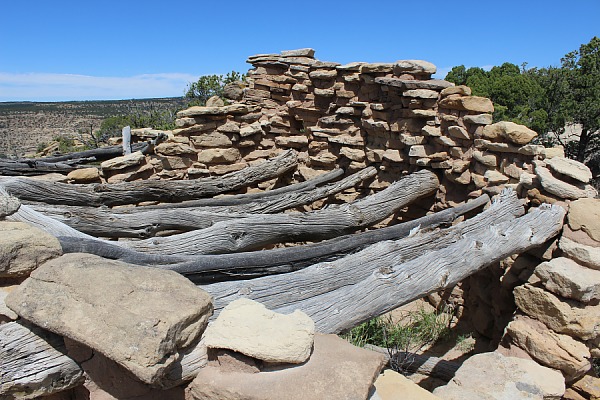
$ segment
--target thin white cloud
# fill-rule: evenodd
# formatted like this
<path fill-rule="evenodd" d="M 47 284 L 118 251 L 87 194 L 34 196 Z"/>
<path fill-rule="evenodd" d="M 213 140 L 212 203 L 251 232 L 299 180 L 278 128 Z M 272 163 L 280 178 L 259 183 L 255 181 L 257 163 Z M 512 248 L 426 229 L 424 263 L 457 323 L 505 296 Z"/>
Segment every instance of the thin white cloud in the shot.
<path fill-rule="evenodd" d="M 0 101 L 57 101 L 80 100 L 103 100 L 145 98 L 173 97 L 182 96 L 188 84 L 199 78 L 190 74 L 176 73 L 147 74 L 128 77 L 115 77 L 44 73 L 24 73 L 20 74 L 0 72 Z"/>

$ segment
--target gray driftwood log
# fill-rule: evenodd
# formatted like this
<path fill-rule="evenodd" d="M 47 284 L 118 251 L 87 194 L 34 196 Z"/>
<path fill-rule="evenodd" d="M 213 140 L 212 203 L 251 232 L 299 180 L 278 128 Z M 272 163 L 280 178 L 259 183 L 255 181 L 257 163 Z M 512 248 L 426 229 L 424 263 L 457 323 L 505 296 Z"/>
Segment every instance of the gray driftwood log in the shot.
<path fill-rule="evenodd" d="M 114 244 L 140 252 L 164 255 L 185 255 L 214 254 L 245 251 L 270 244 L 282 242 L 325 239 L 349 233 L 376 223 L 417 199 L 429 195 L 437 190 L 439 183 L 436 175 L 429 171 L 423 170 L 403 178 L 382 191 L 351 203 L 306 213 L 267 214 L 245 218 L 238 220 L 218 222 L 209 228 L 166 237 L 133 241 L 113 242 Z M 22 205 L 19 211 L 9 217 L 12 220 L 25 222 L 38 227 L 57 237 L 65 237 L 90 239 L 103 248 L 106 242 L 78 231 L 58 221 L 34 211 L 28 206 Z M 90 253 L 98 254 L 95 250 Z"/>
<path fill-rule="evenodd" d="M 0 183 L 8 192 L 22 200 L 41 202 L 52 204 L 59 204 L 89 206 L 134 204 L 145 201 L 177 202 L 208 197 L 246 187 L 259 182 L 277 177 L 295 168 L 297 164 L 297 154 L 291 149 L 272 159 L 222 176 L 180 181 L 140 181 L 110 184 L 76 185 L 10 177 L 0 178 Z"/>
<path fill-rule="evenodd" d="M 378 241 L 398 239 L 408 236 L 411 230 L 419 228 L 423 231 L 430 230 L 444 224 L 450 224 L 455 218 L 485 205 L 489 199 L 488 195 L 483 195 L 478 198 L 465 204 L 414 220 L 392 226 L 336 238 L 312 244 L 259 251 L 227 254 L 186 256 L 167 256 L 135 252 L 107 242 L 99 243 L 95 240 L 67 237 L 59 237 L 64 253 L 78 252 L 95 254 L 105 258 L 116 259 L 130 263 L 144 265 L 156 265 L 157 267 L 177 271 L 197 283 L 207 283 L 238 279 L 246 279 L 269 275 L 295 271 L 317 263 L 334 260 L 359 250 Z"/>
<path fill-rule="evenodd" d="M 437 176 L 429 170 L 423 170 L 402 178 L 382 191 L 353 202 L 339 206 L 331 206 L 324 209 L 305 213 L 263 214 L 237 220 L 219 222 L 208 228 L 166 237 L 159 237 L 137 241 L 121 242 L 121 246 L 142 252 L 178 255 L 215 254 L 246 251 L 272 244 L 296 241 L 312 241 L 326 239 L 349 233 L 369 226 L 378 222 L 414 201 L 425 196 L 430 195 L 438 189 L 439 183 Z"/>
<path fill-rule="evenodd" d="M 429 232 L 421 232 L 400 240 L 379 241 L 363 250 L 331 262 L 324 262 L 312 265 L 298 271 L 281 275 L 268 276 L 247 281 L 224 282 L 201 286 L 213 296 L 215 316 L 229 303 L 241 297 L 249 298 L 260 302 L 270 309 L 275 309 L 289 305 L 293 306 L 344 287 L 350 287 L 371 275 L 377 268 L 390 269 L 395 265 L 412 260 L 429 252 L 443 249 L 465 237 L 478 237 L 486 233 L 490 225 L 498 222 L 507 221 L 524 214 L 524 210 L 514 191 L 506 191 L 485 211 L 470 219 L 444 230 Z"/>
<path fill-rule="evenodd" d="M 26 326 L 16 321 L 0 325 L 0 398 L 7 398 L 32 399 L 68 389 L 82 383 L 84 379 L 83 372 L 75 361 L 64 355 L 66 351 L 62 337 L 34 326 Z"/>
<path fill-rule="evenodd" d="M 38 203 L 29 205 L 34 210 L 58 220 L 82 232 L 98 237 L 118 238 L 122 237 L 143 238 L 153 237 L 160 232 L 170 231 L 178 233 L 207 228 L 220 221 L 235 220 L 248 217 L 248 213 L 273 213 L 301 205 L 310 203 L 350 188 L 376 174 L 375 168 L 369 167 L 336 182 L 312 190 L 302 189 L 296 192 L 286 192 L 260 200 L 228 206 L 191 208 L 176 208 L 172 209 L 164 208 L 137 207 L 113 209 L 92 207 L 48 205 Z"/>
<path fill-rule="evenodd" d="M 349 329 L 363 322 L 429 294 L 453 286 L 470 275 L 493 263 L 501 260 L 513 254 L 519 254 L 542 244 L 557 235 L 562 228 L 565 211 L 562 207 L 543 205 L 519 218 L 489 226 L 486 232 L 478 237 L 466 237 L 442 249 L 429 252 L 415 259 L 394 265 L 390 268 L 375 268 L 371 275 L 359 282 L 297 303 L 276 309 L 277 312 L 289 313 L 296 309 L 304 311 L 314 320 L 318 331 L 326 333 L 338 333 Z"/>
<path fill-rule="evenodd" d="M 172 203 L 152 205 L 143 207 L 146 209 L 162 209 L 185 208 L 210 207 L 224 207 L 241 205 L 267 199 L 287 193 L 309 191 L 325 183 L 333 181 L 340 177 L 344 174 L 344 169 L 337 168 L 333 170 L 326 172 L 306 181 L 284 186 L 269 190 L 252 193 L 248 193 L 232 195 L 222 195 L 216 197 L 185 201 L 178 203 Z"/>

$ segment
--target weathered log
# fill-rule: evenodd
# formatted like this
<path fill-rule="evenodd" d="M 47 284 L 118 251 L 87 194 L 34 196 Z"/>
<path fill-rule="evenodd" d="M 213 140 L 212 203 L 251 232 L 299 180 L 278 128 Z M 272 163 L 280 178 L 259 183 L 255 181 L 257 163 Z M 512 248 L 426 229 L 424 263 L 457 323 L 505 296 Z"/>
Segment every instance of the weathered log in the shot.
<path fill-rule="evenodd" d="M 241 297 L 249 298 L 260 302 L 270 309 L 275 309 L 289 305 L 294 305 L 320 296 L 344 287 L 350 287 L 367 278 L 377 269 L 390 269 L 395 265 L 414 259 L 427 253 L 445 248 L 464 237 L 477 237 L 487 232 L 489 226 L 496 222 L 508 221 L 523 214 L 524 210 L 515 193 L 507 190 L 488 209 L 472 218 L 447 229 L 434 232 L 421 232 L 405 239 L 392 241 L 381 241 L 363 250 L 331 262 L 321 262 L 292 273 L 270 276 L 244 281 L 224 282 L 201 286 L 213 296 L 215 316 L 229 303 Z"/>
<path fill-rule="evenodd" d="M 85 160 L 102 161 L 123 155 L 123 149 L 121 145 L 116 145 L 114 146 L 108 146 L 77 152 L 60 155 L 49 156 L 45 157 L 28 159 L 20 159 L 17 161 L 29 161 L 53 163 L 71 160 Z M 146 155 L 150 145 L 150 143 L 146 142 L 136 143 L 131 146 L 133 152 L 140 151 Z"/>
<path fill-rule="evenodd" d="M 74 387 L 81 383 L 84 379 L 83 372 L 75 361 L 64 355 L 66 351 L 62 337 L 34 326 L 24 325 L 18 322 L 10 322 L 0 326 L 0 398 L 7 398 L 32 399 L 47 395 Z"/>
<path fill-rule="evenodd" d="M 408 236 L 411 230 L 420 227 L 421 231 L 434 228 L 443 224 L 449 224 L 456 218 L 486 204 L 489 199 L 488 195 L 483 195 L 475 200 L 463 205 L 414 220 L 388 227 L 356 234 L 344 236 L 312 244 L 253 252 L 212 255 L 182 256 L 167 256 L 135 252 L 107 242 L 79 238 L 59 237 L 64 253 L 78 252 L 95 254 L 103 257 L 141 265 L 155 265 L 160 268 L 174 270 L 187 276 L 196 283 L 206 283 L 244 278 L 253 278 L 265 275 L 295 271 L 316 263 L 334 260 L 348 254 L 356 252 L 373 243 L 384 240 L 399 239 Z"/>
<path fill-rule="evenodd" d="M 162 238 L 154 238 L 137 241 L 121 242 L 121 246 L 143 252 L 166 254 L 214 254 L 245 251 L 276 243 L 296 241 L 315 241 L 343 235 L 369 226 L 382 220 L 415 200 L 431 194 L 438 189 L 439 183 L 437 176 L 429 170 L 423 170 L 402 178 L 382 191 L 353 202 L 339 206 L 331 206 L 326 209 L 303 213 L 266 214 L 230 221 L 221 221 L 208 228 Z"/>
<path fill-rule="evenodd" d="M 31 176 L 52 173 L 61 173 L 65 174 L 82 167 L 77 165 L 77 164 L 83 161 L 90 161 L 90 159 L 76 159 L 74 160 L 59 162 L 50 162 L 27 160 L 14 161 L 8 160 L 0 160 L 0 175 L 9 176 Z"/>
<path fill-rule="evenodd" d="M 272 159 L 220 177 L 213 177 L 182 181 L 140 181 L 110 184 L 73 185 L 61 183 L 40 181 L 21 178 L 1 178 L 0 183 L 8 192 L 22 200 L 36 201 L 51 204 L 81 205 L 88 206 L 135 204 L 144 201 L 176 202 L 212 196 L 231 191 L 279 176 L 296 167 L 297 163 L 297 156 L 294 151 L 289 150 Z"/>
<path fill-rule="evenodd" d="M 359 282 L 306 300 L 276 309 L 277 312 L 289 313 L 296 309 L 304 311 L 314 320 L 318 331 L 326 333 L 338 333 L 391 310 L 429 294 L 453 286 L 468 276 L 513 254 L 519 254 L 542 244 L 561 232 L 565 211 L 562 207 L 543 205 L 523 216 L 513 220 L 491 225 L 485 234 L 475 237 L 466 237 L 442 249 L 430 252 L 410 261 L 397 264 L 390 268 L 376 268 L 371 275 Z"/>
<path fill-rule="evenodd" d="M 60 221 L 80 231 L 94 236 L 116 238 L 123 237 L 146 238 L 155 236 L 158 232 L 173 231 L 178 233 L 207 228 L 220 221 L 235 220 L 251 216 L 243 213 L 262 212 L 269 213 L 278 212 L 323 198 L 350 188 L 376 174 L 376 170 L 372 166 L 339 181 L 311 191 L 304 191 L 285 193 L 258 201 L 234 206 L 222 207 L 211 207 L 175 209 L 159 209 L 143 207 L 136 207 L 112 210 L 105 208 L 47 205 L 38 203 L 29 205 L 35 210 Z"/>
<path fill-rule="evenodd" d="M 233 195 L 224 195 L 212 198 L 185 201 L 178 203 L 161 204 L 145 206 L 144 209 L 161 209 L 184 208 L 209 207 L 220 207 L 241 205 L 269 198 L 291 192 L 309 191 L 320 185 L 334 180 L 340 177 L 344 174 L 344 170 L 339 167 L 334 170 L 321 174 L 314 178 L 306 181 L 285 186 L 274 189 L 259 192 Z"/>

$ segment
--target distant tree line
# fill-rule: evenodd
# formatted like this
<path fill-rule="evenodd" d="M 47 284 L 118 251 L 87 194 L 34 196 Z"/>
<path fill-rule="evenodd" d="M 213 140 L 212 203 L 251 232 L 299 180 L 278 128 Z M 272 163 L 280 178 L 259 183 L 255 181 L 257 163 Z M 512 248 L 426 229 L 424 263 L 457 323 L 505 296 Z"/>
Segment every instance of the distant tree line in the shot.
<path fill-rule="evenodd" d="M 445 79 L 459 85 L 468 85 L 472 90 L 473 94 L 490 98 L 495 105 L 494 121 L 507 120 L 525 125 L 539 133 L 538 141 L 546 145 L 563 145 L 568 157 L 587 163 L 597 178 L 600 167 L 600 39 L 594 36 L 589 43 L 581 45 L 579 49 L 566 54 L 562 59 L 560 67 L 528 68 L 526 62 L 519 66 L 509 63 L 493 67 L 489 72 L 477 67 L 467 68 L 463 65 L 454 67 L 447 75 Z M 577 138 L 564 135 L 566 126 L 577 124 L 582 129 Z"/>

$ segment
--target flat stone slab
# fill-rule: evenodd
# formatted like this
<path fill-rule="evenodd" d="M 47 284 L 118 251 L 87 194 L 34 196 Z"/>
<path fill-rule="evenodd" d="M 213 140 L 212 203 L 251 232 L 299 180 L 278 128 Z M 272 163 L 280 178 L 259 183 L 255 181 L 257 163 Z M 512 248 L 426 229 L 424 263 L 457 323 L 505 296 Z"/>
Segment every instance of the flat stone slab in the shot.
<path fill-rule="evenodd" d="M 191 398 L 201 400 L 243 399 L 264 400 L 304 400 L 308 399 L 331 400 L 351 400 L 366 399 L 373 383 L 379 374 L 385 362 L 384 355 L 356 347 L 334 335 L 316 334 L 314 340 L 314 350 L 308 361 L 300 365 L 280 365 L 258 373 L 224 372 L 215 367 L 206 367 L 201 370 L 189 387 Z"/>
<path fill-rule="evenodd" d="M 432 393 L 444 400 L 513 400 L 536 399 L 560 399 L 565 391 L 564 379 L 560 373 L 552 369 L 544 367 L 531 360 L 504 356 L 496 352 L 478 354 L 467 359 L 457 371 L 454 378 L 446 385 L 436 388 Z"/>
<path fill-rule="evenodd" d="M 579 181 L 583 183 L 588 183 L 592 178 L 592 174 L 589 168 L 584 164 L 575 160 L 564 158 L 559 157 L 556 157 L 546 160 L 546 164 L 554 171 L 561 174 L 568 176 Z"/>
<path fill-rule="evenodd" d="M 568 382 L 584 375 L 591 367 L 589 350 L 585 344 L 567 335 L 559 334 L 548 328 L 541 322 L 528 317 L 519 315 L 516 319 L 509 323 L 506 329 L 506 334 L 508 334 L 515 345 L 524 350 L 529 356 L 545 366 L 561 371 Z"/>
<path fill-rule="evenodd" d="M 548 291 L 528 284 L 514 288 L 515 302 L 518 308 L 528 315 L 542 322 L 557 333 L 562 333 L 579 338 L 583 340 L 590 340 L 600 336 L 600 305 L 587 305 L 571 300 L 560 298 Z"/>
<path fill-rule="evenodd" d="M 84 344 L 122 365 L 145 383 L 153 384 L 158 381 L 168 366 L 175 361 L 177 350 L 190 344 L 202 333 L 212 312 L 211 297 L 188 280 L 175 272 L 140 266 L 132 266 L 121 262 L 107 260 L 97 256 L 73 253 L 65 255 L 42 265 L 24 282 L 6 297 L 6 304 L 20 316 L 44 328 Z"/>
<path fill-rule="evenodd" d="M 591 246 L 574 241 L 563 235 L 559 242 L 559 248 L 570 258 L 585 266 L 596 270 L 600 270 L 600 247 Z"/>
<path fill-rule="evenodd" d="M 205 343 L 207 347 L 233 350 L 254 358 L 269 362 L 301 363 L 306 361 L 310 355 L 312 349 L 315 330 L 315 324 L 309 316 L 298 310 L 289 315 L 275 313 L 256 301 L 242 298 L 234 301 L 225 307 L 214 322 L 207 329 L 204 336 Z"/>
<path fill-rule="evenodd" d="M 545 288 L 554 293 L 564 297 L 574 299 L 586 303 L 591 301 L 600 299 L 600 271 L 585 267 L 570 259 L 563 257 L 559 257 L 543 263 L 536 267 L 534 272 L 541 281 Z"/>
<path fill-rule="evenodd" d="M 588 234 L 593 240 L 600 242 L 600 199 L 584 198 L 575 201 L 570 204 L 569 211 L 567 217 L 569 226 L 574 230 L 582 230 Z"/>

